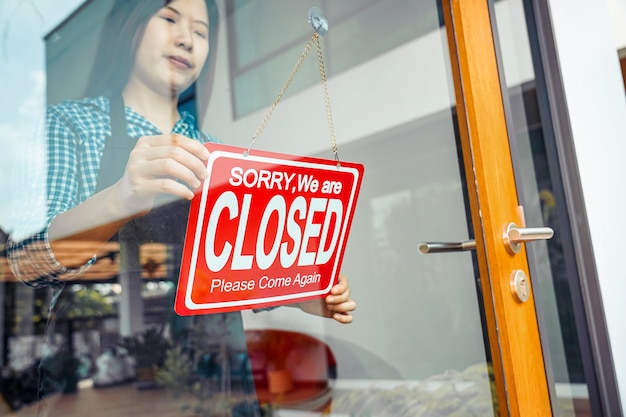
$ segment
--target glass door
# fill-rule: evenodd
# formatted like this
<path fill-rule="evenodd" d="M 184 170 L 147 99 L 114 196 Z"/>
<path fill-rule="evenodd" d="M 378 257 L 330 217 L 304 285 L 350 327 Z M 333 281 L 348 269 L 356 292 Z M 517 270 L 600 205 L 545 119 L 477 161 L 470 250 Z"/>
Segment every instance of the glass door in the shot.
<path fill-rule="evenodd" d="M 333 379 L 324 402 L 297 400 L 296 390 L 275 398 L 282 415 L 298 415 L 305 409 L 352 416 L 455 415 L 549 415 L 551 411 L 530 281 L 523 244 L 508 242 L 526 232 L 524 218 L 516 197 L 487 2 L 408 1 L 319 3 L 333 23 L 324 43 L 341 158 L 364 163 L 366 172 L 343 266 L 350 280 L 353 296 L 359 305 L 353 325 L 340 326 L 287 309 L 243 316 L 247 330 L 277 329 L 306 333 L 322 340 L 332 352 Z M 315 83 L 315 67 L 311 67 L 299 91 L 280 105 L 259 146 L 276 150 L 330 157 L 320 86 Z M 297 50 L 297 39 L 287 40 L 276 27 L 274 43 L 258 41 L 254 24 L 282 11 L 287 21 L 296 21 L 298 11 L 278 1 L 272 6 L 251 1 L 229 10 L 230 54 L 235 54 L 255 41 L 269 52 L 240 66 L 231 58 L 231 80 L 256 80 L 258 86 L 280 85 L 286 44 Z M 244 112 L 263 100 L 254 93 L 232 94 L 233 108 Z M 224 128 L 225 135 L 251 128 L 263 111 L 235 120 L 235 128 Z M 450 242 L 445 253 L 433 253 Z M 218 126 L 218 116 L 208 116 Z M 510 223 L 511 233 L 502 238 Z"/>
<path fill-rule="evenodd" d="M 218 404 L 222 415 L 241 417 L 255 414 L 232 405 L 253 394 L 264 411 L 279 416 L 507 416 L 552 415 L 524 244 L 517 244 L 526 224 L 517 200 L 487 1 L 416 0 L 223 0 L 217 2 L 221 13 L 215 70 L 207 111 L 198 115 L 202 129 L 226 143 L 246 147 L 311 35 L 306 13 L 312 5 L 320 8 L 329 20 L 329 33 L 321 39 L 340 159 L 365 164 L 365 174 L 342 268 L 358 306 L 353 324 L 343 325 L 287 307 L 261 312 L 243 311 L 244 334 L 230 335 L 234 347 L 247 343 L 248 352 L 226 357 L 227 321 L 214 322 L 217 336 L 207 342 L 217 346 L 219 360 L 196 362 L 183 369 L 216 391 L 232 394 L 223 404 L 200 398 L 201 405 Z M 176 255 L 162 247 L 141 247 L 137 256 L 144 271 L 138 271 L 133 289 L 118 283 L 116 251 L 64 292 L 69 296 L 106 292 L 114 301 L 133 291 L 133 306 L 94 318 L 93 344 L 79 343 L 78 331 L 69 324 L 63 340 L 69 351 L 81 349 L 100 359 L 114 354 L 107 349 L 121 338 L 124 323 L 146 326 L 173 312 Z M 326 114 L 316 57 L 306 60 L 255 146 L 259 149 L 332 158 Z M 191 416 L 195 399 L 192 394 L 177 399 L 161 385 L 139 390 L 125 380 L 102 389 L 88 377 L 76 382 L 76 392 L 59 394 L 49 415 L 146 415 Z M 68 73 L 67 62 L 90 62 L 92 47 L 84 33 L 95 33 L 107 11 L 96 8 L 95 2 L 88 2 L 47 38 L 49 97 L 71 85 L 78 89 L 75 73 Z M 8 318 L 28 324 L 18 337 L 5 336 L 3 365 L 13 360 L 21 345 L 43 332 L 35 328 L 36 306 L 46 304 L 50 295 L 16 285 L 3 294 Z M 269 382 L 275 356 L 289 369 L 291 382 L 278 389 Z M 38 404 L 29 404 L 8 415 L 35 415 Z M 8 299 L 18 300 L 24 311 L 9 306 Z M 34 363 L 40 352 L 27 352 L 29 363 Z M 269 345 L 280 348 L 277 355 L 262 350 Z M 67 61 L 67 51 L 77 52 L 79 58 Z M 106 277 L 94 274 L 106 266 Z M 169 336 L 174 330 L 171 326 L 162 333 Z M 196 98 L 205 105 L 209 96 Z M 67 49 L 63 41 L 78 44 Z M 100 371 L 114 369 L 105 363 Z"/>

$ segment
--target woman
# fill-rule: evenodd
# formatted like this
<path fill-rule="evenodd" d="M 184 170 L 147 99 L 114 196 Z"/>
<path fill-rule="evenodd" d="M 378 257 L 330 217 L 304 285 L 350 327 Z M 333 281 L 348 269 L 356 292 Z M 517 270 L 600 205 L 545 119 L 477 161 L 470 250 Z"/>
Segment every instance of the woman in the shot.
<path fill-rule="evenodd" d="M 50 107 L 47 116 L 48 146 L 48 210 L 49 226 L 37 236 L 22 242 L 11 242 L 8 249 L 9 261 L 15 274 L 32 287 L 51 285 L 61 288 L 63 281 L 78 277 L 97 260 L 97 254 L 80 264 L 71 264 L 59 249 L 63 242 L 85 240 L 105 243 L 117 233 L 123 250 L 124 245 L 155 241 L 182 246 L 188 203 L 206 176 L 205 162 L 210 154 L 202 144 L 216 139 L 198 130 L 195 118 L 190 112 L 180 110 L 180 102 L 186 91 L 205 90 L 195 97 L 207 97 L 213 69 L 218 21 L 217 9 L 213 0 L 143 0 L 118 0 L 104 25 L 99 49 L 86 99 L 66 102 Z M 351 300 L 346 278 L 342 277 L 323 301 L 310 301 L 297 305 L 305 311 L 332 318 L 341 323 L 350 323 L 356 304 Z M 198 114 L 203 114 L 207 103 L 200 101 Z"/>

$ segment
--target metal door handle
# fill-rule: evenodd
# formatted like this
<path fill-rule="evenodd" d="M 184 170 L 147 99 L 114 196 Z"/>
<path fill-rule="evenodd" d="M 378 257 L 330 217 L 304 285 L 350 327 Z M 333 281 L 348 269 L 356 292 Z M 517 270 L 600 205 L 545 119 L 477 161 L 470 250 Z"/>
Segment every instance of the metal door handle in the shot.
<path fill-rule="evenodd" d="M 515 223 L 509 223 L 506 227 L 502 237 L 506 248 L 509 253 L 514 254 L 518 253 L 521 249 L 521 243 L 540 240 L 547 240 L 553 237 L 554 233 L 553 229 L 548 227 L 526 228 L 518 228 Z"/>
<path fill-rule="evenodd" d="M 518 228 L 515 223 L 509 223 L 505 229 L 503 236 L 503 240 L 506 248 L 509 253 L 514 254 L 518 253 L 521 249 L 521 243 L 539 240 L 547 240 L 553 237 L 554 233 L 553 229 L 548 227 L 528 228 Z M 475 239 L 461 242 L 423 242 L 418 245 L 419 252 L 424 254 L 450 252 L 454 252 L 472 250 L 476 248 L 476 244 Z"/>
<path fill-rule="evenodd" d="M 475 240 L 467 240 L 469 241 L 457 242 L 426 242 L 418 244 L 418 249 L 420 253 L 425 254 L 434 253 L 463 251 L 472 250 L 476 248 L 476 244 Z"/>

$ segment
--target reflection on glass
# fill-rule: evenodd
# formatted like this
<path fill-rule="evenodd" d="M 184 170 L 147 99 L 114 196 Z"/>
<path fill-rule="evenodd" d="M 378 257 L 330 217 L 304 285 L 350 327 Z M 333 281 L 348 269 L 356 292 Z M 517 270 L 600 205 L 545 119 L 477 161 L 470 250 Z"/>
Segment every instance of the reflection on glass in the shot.
<path fill-rule="evenodd" d="M 359 305 L 355 322 L 346 328 L 339 329 L 325 323 L 314 323 L 310 318 L 281 308 L 264 315 L 245 314 L 244 323 L 248 329 L 279 328 L 291 331 L 306 331 L 327 343 L 336 361 L 337 378 L 333 383 L 329 410 L 340 415 L 464 415 L 494 415 L 494 387 L 482 323 L 479 287 L 471 252 L 423 256 L 416 248 L 421 241 L 465 240 L 470 238 L 456 135 L 445 35 L 439 28 L 435 2 L 424 4 L 420 11 L 431 19 L 415 31 L 428 29 L 401 47 L 387 48 L 379 58 L 357 64 L 343 82 L 354 89 L 343 90 L 339 77 L 330 80 L 329 88 L 333 103 L 348 102 L 351 108 L 344 134 L 352 140 L 339 146 L 341 157 L 365 164 L 365 176 L 343 266 Z M 271 147 L 312 150 L 315 155 L 325 156 L 325 125 L 309 116 L 307 129 L 293 129 L 277 116 L 273 121 L 277 127 L 271 138 Z M 308 104 L 283 104 L 283 111 L 307 110 L 320 105 L 319 91 L 305 91 L 298 97 Z M 391 14 L 411 16 L 414 11 L 401 1 L 389 6 Z M 342 50 L 330 49 L 328 60 L 341 60 Z M 357 16 L 345 26 L 359 24 Z M 335 114 L 337 125 L 343 120 Z"/>
<path fill-rule="evenodd" d="M 392 415 L 393 411 L 420 414 L 455 412 L 493 415 L 492 378 L 484 346 L 474 268 L 470 252 L 429 256 L 419 255 L 417 245 L 420 241 L 446 238 L 461 240 L 468 238 L 464 201 L 452 121 L 450 112 L 441 112 L 402 129 L 388 132 L 362 146 L 358 143 L 344 148 L 368 167 L 355 227 L 345 263 L 358 276 L 352 287 L 359 292 L 359 320 L 352 326 L 349 340 L 335 333 L 331 343 L 338 358 L 339 378 L 335 385 L 338 398 L 333 403 L 333 410 L 354 415 L 370 412 Z"/>
<path fill-rule="evenodd" d="M 338 74 L 430 32 L 440 27 L 437 3 L 433 1 L 417 3 L 412 0 L 397 0 L 393 2 L 318 0 L 306 3 L 278 1 L 269 2 L 247 1 L 237 1 L 230 6 L 229 35 L 233 41 L 230 50 L 231 74 L 233 86 L 233 103 L 236 117 L 241 117 L 272 103 L 300 52 L 302 46 L 310 36 L 310 26 L 303 23 L 306 18 L 307 7 L 319 6 L 329 22 L 332 35 L 323 37 L 324 46 L 328 51 L 326 62 L 326 73 L 331 76 Z M 294 94 L 320 81 L 316 63 L 305 63 L 286 95 Z M 280 20 L 281 31 L 268 30 L 268 26 L 274 25 Z"/>
<path fill-rule="evenodd" d="M 132 247 L 120 257 L 118 244 L 112 241 L 87 274 L 61 288 L 34 290 L 21 285 L 8 272 L 0 294 L 8 319 L 3 326 L 2 364 L 13 370 L 2 386 L 11 386 L 11 406 L 17 415 L 27 415 L 37 408 L 37 395 L 54 398 L 53 409 L 93 415 L 129 415 L 172 416 L 221 414 L 244 417 L 279 408 L 280 415 L 317 414 L 401 416 L 406 415 L 494 415 L 495 395 L 475 264 L 471 252 L 424 256 L 416 248 L 424 240 L 469 240 L 465 186 L 459 162 L 447 47 L 436 1 L 400 2 L 347 2 L 328 8 L 343 18 L 329 33 L 326 52 L 331 67 L 336 62 L 336 78 L 329 80 L 331 97 L 339 109 L 335 115 L 342 158 L 363 163 L 367 170 L 342 267 L 359 307 L 355 323 L 344 327 L 289 306 L 266 312 L 243 312 L 244 333 L 239 314 L 181 318 L 171 314 L 181 245 L 161 243 Z M 235 2 L 221 17 L 228 38 L 218 52 L 216 84 L 203 127 L 227 143 L 241 144 L 239 132 L 252 130 L 248 122 L 224 111 L 249 101 L 248 111 L 264 103 L 266 93 L 275 98 L 278 88 L 258 88 L 271 77 L 283 82 L 295 59 L 280 56 L 284 50 L 300 51 L 310 27 L 301 22 L 311 4 L 302 9 L 297 2 L 263 2 L 259 0 Z M 298 100 L 281 102 L 281 109 L 295 117 L 273 121 L 272 141 L 262 142 L 281 151 L 319 155 L 328 147 L 317 129 L 327 132 L 325 120 L 310 122 L 323 104 L 311 77 L 310 89 L 296 92 Z M 68 79 L 60 71 L 64 59 L 90 62 L 93 50 L 86 41 L 104 16 L 102 10 L 86 7 L 49 38 L 51 100 L 80 93 L 57 80 Z M 224 75 L 233 55 L 242 67 L 258 61 L 284 68 L 284 73 L 262 69 L 258 79 Z M 289 24 L 266 24 L 242 37 L 239 23 L 278 16 Z M 94 252 L 87 242 L 65 248 L 67 256 Z M 38 365 L 53 377 L 38 389 Z M 55 328 L 46 328 L 52 303 L 57 306 Z M 79 84 L 85 78 L 76 65 L 69 76 Z M 75 40 L 65 50 L 60 39 Z M 232 97 L 226 92 L 244 87 Z M 357 43 L 352 34 L 364 35 Z M 253 34 L 260 42 L 250 42 Z"/>

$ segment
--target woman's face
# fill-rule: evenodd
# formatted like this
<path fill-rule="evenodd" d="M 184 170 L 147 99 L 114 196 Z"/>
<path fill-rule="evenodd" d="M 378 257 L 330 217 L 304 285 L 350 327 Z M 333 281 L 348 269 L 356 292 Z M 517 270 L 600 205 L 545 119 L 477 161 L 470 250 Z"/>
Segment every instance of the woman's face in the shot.
<path fill-rule="evenodd" d="M 148 22 L 143 35 L 139 40 L 136 53 L 134 66 L 127 87 L 134 83 L 138 83 L 160 94 L 168 96 L 177 96 L 192 84 L 198 77 L 207 59 L 209 48 L 209 22 L 207 8 L 204 0 L 174 0 L 158 11 Z"/>

